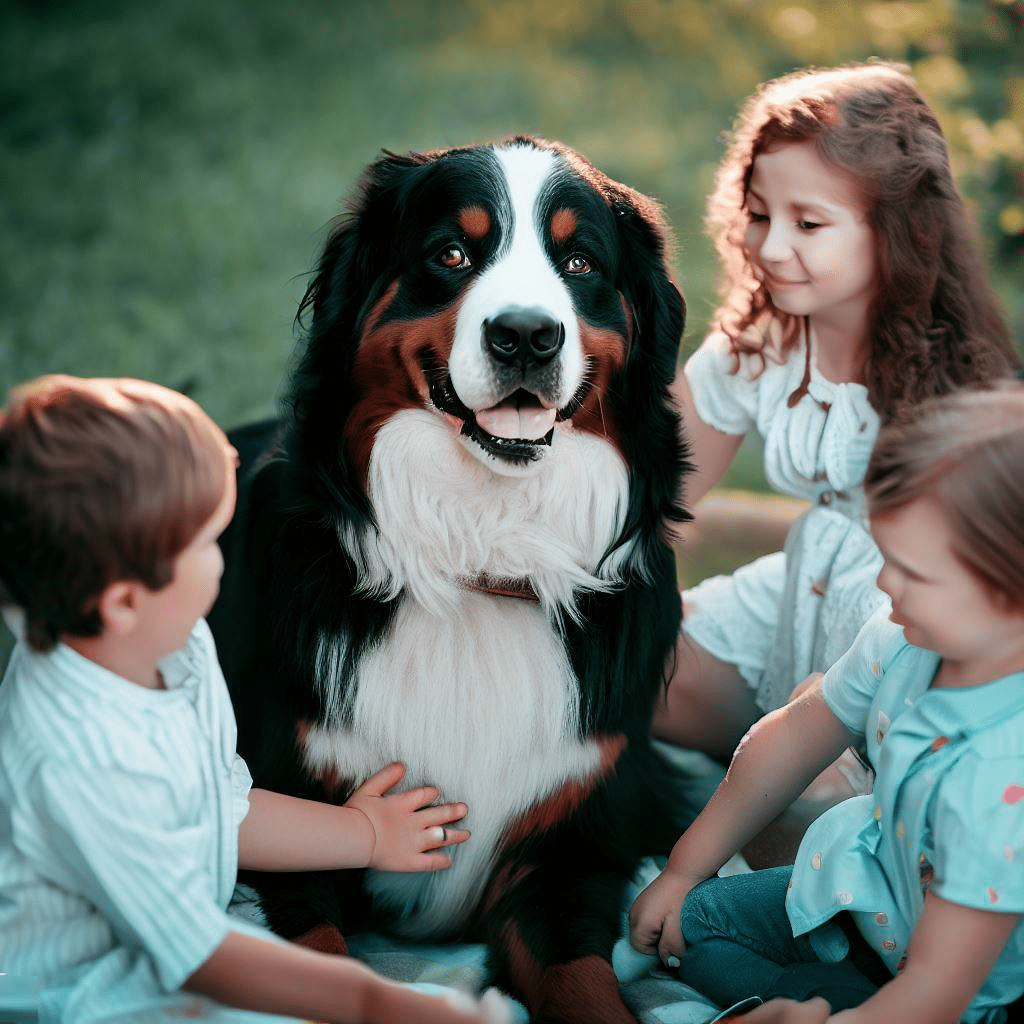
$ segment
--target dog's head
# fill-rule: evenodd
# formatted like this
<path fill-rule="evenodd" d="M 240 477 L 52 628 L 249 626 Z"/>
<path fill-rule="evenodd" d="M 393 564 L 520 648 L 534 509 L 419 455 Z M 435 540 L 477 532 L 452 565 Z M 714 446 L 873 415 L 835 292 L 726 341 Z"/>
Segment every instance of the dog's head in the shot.
<path fill-rule="evenodd" d="M 562 144 L 516 137 L 505 142 L 409 156 L 386 154 L 369 167 L 346 214 L 332 231 L 300 311 L 312 316 L 291 391 L 292 422 L 286 456 L 315 512 L 336 529 L 366 591 L 393 595 L 404 585 L 423 595 L 440 579 L 462 580 L 480 575 L 531 580 L 548 606 L 571 604 L 572 590 L 598 587 L 597 578 L 620 579 L 629 567 L 647 577 L 664 556 L 665 523 L 688 518 L 677 503 L 684 461 L 677 414 L 670 397 L 685 308 L 666 264 L 667 229 L 654 202 L 607 177 Z M 557 584 L 538 584 L 545 571 Z"/>
<path fill-rule="evenodd" d="M 398 409 L 427 406 L 448 419 L 470 452 L 501 474 L 529 472 L 566 427 L 599 433 L 621 446 L 621 427 L 606 402 L 638 346 L 662 378 L 673 373 L 684 305 L 665 268 L 664 229 L 654 202 L 604 176 L 575 153 L 557 144 L 518 138 L 502 144 L 404 156 L 386 154 L 370 167 L 347 217 L 333 232 L 303 305 L 314 314 L 306 364 L 316 362 L 315 380 L 352 381 L 354 392 L 333 398 L 351 400 L 345 432 L 354 467 L 364 470 L 379 426 Z"/>

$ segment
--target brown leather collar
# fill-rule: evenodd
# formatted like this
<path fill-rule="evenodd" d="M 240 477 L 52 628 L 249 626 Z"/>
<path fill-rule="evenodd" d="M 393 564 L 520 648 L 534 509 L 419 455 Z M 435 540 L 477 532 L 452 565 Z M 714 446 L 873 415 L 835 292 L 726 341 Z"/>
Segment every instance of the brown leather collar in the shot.
<path fill-rule="evenodd" d="M 530 580 L 521 578 L 506 578 L 492 577 L 485 574 L 481 574 L 475 577 L 460 577 L 460 583 L 467 588 L 476 591 L 500 596 L 516 598 L 537 602 L 539 598 Z"/>

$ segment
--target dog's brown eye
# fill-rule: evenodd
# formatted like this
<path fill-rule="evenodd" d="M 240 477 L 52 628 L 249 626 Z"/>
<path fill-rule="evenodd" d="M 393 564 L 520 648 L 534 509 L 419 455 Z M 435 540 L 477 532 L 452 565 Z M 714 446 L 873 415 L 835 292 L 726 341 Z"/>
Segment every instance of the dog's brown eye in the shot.
<path fill-rule="evenodd" d="M 471 266 L 471 262 L 463 249 L 457 245 L 453 244 L 442 249 L 438 254 L 437 259 L 444 266 L 450 269 L 464 269 Z"/>
<path fill-rule="evenodd" d="M 578 254 L 569 257 L 565 264 L 565 272 L 574 275 L 583 275 L 591 272 L 591 267 L 586 258 Z"/>

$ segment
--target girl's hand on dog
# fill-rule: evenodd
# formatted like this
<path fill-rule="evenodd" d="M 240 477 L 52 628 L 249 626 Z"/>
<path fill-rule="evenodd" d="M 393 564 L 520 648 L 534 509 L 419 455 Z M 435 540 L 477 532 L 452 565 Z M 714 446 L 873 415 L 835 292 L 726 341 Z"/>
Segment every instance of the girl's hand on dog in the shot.
<path fill-rule="evenodd" d="M 405 765 L 395 761 L 370 777 L 356 789 L 346 802 L 345 806 L 362 812 L 372 828 L 372 843 L 367 866 L 393 871 L 413 872 L 442 869 L 450 866 L 453 860 L 449 854 L 435 851 L 467 841 L 470 831 L 448 827 L 452 823 L 463 819 L 469 810 L 465 803 L 433 805 L 440 793 L 435 787 L 425 786 L 398 793 L 389 793 L 405 777 Z"/>

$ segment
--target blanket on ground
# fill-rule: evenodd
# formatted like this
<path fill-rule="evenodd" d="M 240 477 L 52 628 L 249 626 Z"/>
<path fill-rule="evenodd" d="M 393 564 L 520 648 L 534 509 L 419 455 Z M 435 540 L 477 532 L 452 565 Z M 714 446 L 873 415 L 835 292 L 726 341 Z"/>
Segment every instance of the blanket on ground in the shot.
<path fill-rule="evenodd" d="M 350 953 L 385 976 L 422 987 L 454 988 L 478 992 L 484 980 L 485 946 L 471 943 L 424 944 L 393 940 L 376 934 L 360 934 L 346 937 Z M 642 955 L 631 948 L 627 938 L 621 938 L 614 949 L 613 965 L 626 1001 L 636 1013 L 641 1024 L 706 1024 L 720 1012 L 712 1003 L 659 965 L 656 957 Z M 623 936 L 628 930 L 628 910 L 637 894 L 658 874 L 659 867 L 652 859 L 644 862 L 628 892 L 624 909 Z M 528 1013 L 521 1004 L 513 1003 L 515 1024 L 528 1024 Z"/>

